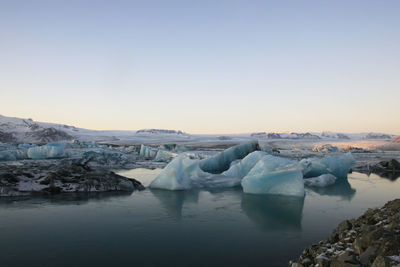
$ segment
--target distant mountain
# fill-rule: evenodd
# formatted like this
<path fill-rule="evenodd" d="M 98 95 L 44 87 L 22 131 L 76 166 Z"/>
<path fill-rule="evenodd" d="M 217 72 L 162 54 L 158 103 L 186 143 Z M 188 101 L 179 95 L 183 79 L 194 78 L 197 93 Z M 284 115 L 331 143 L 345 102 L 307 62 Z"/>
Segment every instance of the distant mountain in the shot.
<path fill-rule="evenodd" d="M 183 132 L 179 130 L 175 130 L 157 129 L 142 129 L 137 131 L 136 130 L 136 135 L 188 135 L 188 134 Z"/>
<path fill-rule="evenodd" d="M 342 133 L 328 132 L 325 131 L 321 133 L 321 137 L 326 138 L 340 139 L 344 139 L 348 140 L 351 138 L 347 135 Z"/>
<path fill-rule="evenodd" d="M 33 121 L 32 119 L 24 119 L 4 116 L 0 115 L 0 142 L 14 143 L 38 143 L 36 144 L 44 143 L 76 139 L 87 141 L 110 140 L 116 140 L 116 135 L 120 136 L 133 135 L 135 132 L 121 131 L 101 131 L 91 130 L 60 124 Z"/>
<path fill-rule="evenodd" d="M 393 135 L 384 134 L 380 133 L 373 133 L 371 132 L 366 135 L 365 139 L 392 139 L 393 137 Z"/>
<path fill-rule="evenodd" d="M 250 136 L 254 138 L 279 139 L 291 139 L 295 140 L 300 139 L 314 140 L 323 139 L 354 140 L 360 140 L 364 139 L 369 140 L 391 140 L 394 136 L 389 134 L 369 132 L 370 133 L 354 133 L 350 134 L 346 133 L 331 132 L 325 131 L 321 133 L 312 133 L 308 132 L 304 133 L 297 133 L 293 132 L 291 133 L 287 133 L 269 132 L 271 133 L 263 132 L 259 132 L 251 133 Z"/>
<path fill-rule="evenodd" d="M 306 133 L 274 133 L 258 132 L 256 133 L 252 133 L 250 136 L 254 138 L 258 138 L 277 139 L 303 139 L 316 140 L 321 138 L 317 135 L 312 134 L 308 132 Z"/>

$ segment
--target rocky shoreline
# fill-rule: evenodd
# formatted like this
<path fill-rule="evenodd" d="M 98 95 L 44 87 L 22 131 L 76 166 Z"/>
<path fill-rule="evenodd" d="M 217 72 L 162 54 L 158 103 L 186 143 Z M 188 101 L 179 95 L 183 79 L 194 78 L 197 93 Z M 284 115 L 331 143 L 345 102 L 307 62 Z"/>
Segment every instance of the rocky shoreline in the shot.
<path fill-rule="evenodd" d="M 325 267 L 331 266 L 336 267 L 369 266 L 377 267 L 396 266 L 400 266 L 400 198 L 386 203 L 384 207 L 376 209 L 368 209 L 363 215 L 356 219 L 347 220 L 340 223 L 330 236 L 325 241 L 321 241 L 304 250 L 298 260 L 288 262 L 290 267 L 312 266 Z"/>
<path fill-rule="evenodd" d="M 144 189 L 143 185 L 138 181 L 134 179 L 129 179 L 104 168 L 92 168 L 87 165 L 69 161 L 51 160 L 44 160 L 38 161 L 28 160 L 11 164 L 0 164 L 0 197 L 8 197 L 25 196 L 35 194 L 81 193 L 104 192 L 114 192 L 118 191 L 127 192 Z"/>

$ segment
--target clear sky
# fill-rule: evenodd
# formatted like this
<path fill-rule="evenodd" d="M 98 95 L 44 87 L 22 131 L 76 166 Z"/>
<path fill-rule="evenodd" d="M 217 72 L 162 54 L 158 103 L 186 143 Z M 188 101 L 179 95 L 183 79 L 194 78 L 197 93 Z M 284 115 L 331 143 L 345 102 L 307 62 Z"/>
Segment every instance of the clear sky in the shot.
<path fill-rule="evenodd" d="M 30 117 L 36 120 L 63 123 L 94 129 L 127 129 L 156 128 L 179 129 L 192 133 L 234 133 L 260 131 L 319 131 L 326 130 L 348 132 L 376 131 L 400 134 L 400 1 L 347 1 L 254 1 L 250 0 L 136 1 L 62 1 L 0 0 L 0 115 L 20 117 Z"/>

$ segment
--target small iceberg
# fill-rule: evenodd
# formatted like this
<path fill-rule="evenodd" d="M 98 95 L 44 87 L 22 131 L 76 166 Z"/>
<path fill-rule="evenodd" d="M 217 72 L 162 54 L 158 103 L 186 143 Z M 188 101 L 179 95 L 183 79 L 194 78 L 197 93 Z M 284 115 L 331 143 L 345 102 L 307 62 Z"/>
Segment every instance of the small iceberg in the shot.
<path fill-rule="evenodd" d="M 316 158 L 304 159 L 300 161 L 300 163 L 303 169 L 303 174 L 305 178 L 317 177 L 323 174 L 331 174 L 339 178 L 347 178 L 347 174 L 348 174 L 352 166 L 355 162 L 354 156 L 349 152 L 339 156 L 332 156 L 321 158 Z"/>
<path fill-rule="evenodd" d="M 43 159 L 60 158 L 64 156 L 65 155 L 64 148 L 65 145 L 62 143 L 50 143 L 42 146 L 32 147 L 28 149 L 27 154 L 28 158 L 33 159 Z"/>
<path fill-rule="evenodd" d="M 337 179 L 334 175 L 330 174 L 324 174 L 317 177 L 310 178 L 304 179 L 304 184 L 305 186 L 316 187 L 325 187 L 333 185 L 336 181 Z"/>

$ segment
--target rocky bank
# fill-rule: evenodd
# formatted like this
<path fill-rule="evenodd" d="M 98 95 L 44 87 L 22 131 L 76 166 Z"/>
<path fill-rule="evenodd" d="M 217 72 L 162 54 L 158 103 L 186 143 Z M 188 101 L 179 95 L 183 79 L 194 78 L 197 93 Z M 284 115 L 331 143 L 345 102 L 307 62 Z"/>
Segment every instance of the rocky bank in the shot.
<path fill-rule="evenodd" d="M 118 175 L 109 170 L 100 168 L 95 169 L 83 164 L 76 163 L 68 161 L 52 160 L 43 160 L 39 161 L 29 160 L 5 164 L 0 164 L 0 197 L 18 196 L 22 196 L 34 194 L 53 194 L 62 193 L 91 192 L 128 191 L 132 191 L 136 189 L 145 189 L 139 181 Z"/>
<path fill-rule="evenodd" d="M 347 220 L 340 223 L 327 240 L 319 242 L 304 250 L 298 260 L 289 262 L 289 266 L 293 267 L 308 266 L 329 267 L 327 266 L 338 267 L 367 266 L 379 267 L 394 266 L 400 266 L 400 198 L 387 203 L 383 208 L 377 209 L 368 209 L 363 215 L 356 219 Z"/>

